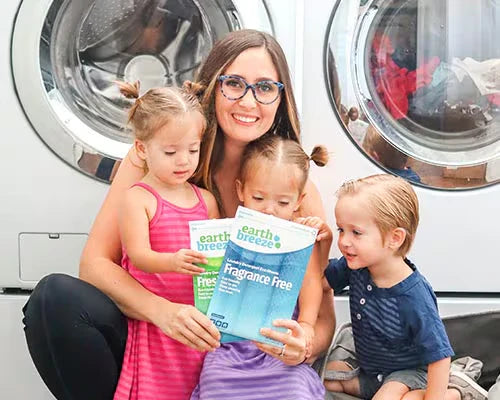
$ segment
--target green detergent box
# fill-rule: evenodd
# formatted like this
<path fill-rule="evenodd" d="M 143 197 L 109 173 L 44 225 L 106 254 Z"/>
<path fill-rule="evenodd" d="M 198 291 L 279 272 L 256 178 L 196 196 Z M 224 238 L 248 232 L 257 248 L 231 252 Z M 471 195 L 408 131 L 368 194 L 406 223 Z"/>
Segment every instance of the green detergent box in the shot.
<path fill-rule="evenodd" d="M 194 221 L 189 221 L 191 249 L 198 251 L 207 257 L 208 264 L 197 264 L 201 267 L 206 271 L 198 275 L 193 276 L 194 303 L 197 309 L 206 314 L 216 283 L 222 261 L 224 257 L 234 218 L 227 218 L 223 219 L 218 219 Z"/>

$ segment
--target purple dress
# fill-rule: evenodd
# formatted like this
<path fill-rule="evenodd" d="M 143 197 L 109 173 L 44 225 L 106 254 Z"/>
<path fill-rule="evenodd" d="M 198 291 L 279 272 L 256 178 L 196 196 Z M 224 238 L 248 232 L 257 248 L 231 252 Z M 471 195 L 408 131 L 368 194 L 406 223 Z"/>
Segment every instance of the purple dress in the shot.
<path fill-rule="evenodd" d="M 250 340 L 223 344 L 214 353 L 207 353 L 198 384 L 191 396 L 191 400 L 290 400 L 294 399 L 307 400 L 323 400 L 325 395 L 324 387 L 317 373 L 308 364 L 301 364 L 297 366 L 287 366 L 281 361 L 260 351 Z"/>

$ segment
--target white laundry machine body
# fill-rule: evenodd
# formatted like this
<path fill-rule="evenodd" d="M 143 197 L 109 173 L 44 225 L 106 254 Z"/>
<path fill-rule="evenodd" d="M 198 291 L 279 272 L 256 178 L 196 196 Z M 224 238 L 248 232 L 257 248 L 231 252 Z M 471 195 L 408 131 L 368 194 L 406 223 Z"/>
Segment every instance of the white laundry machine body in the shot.
<path fill-rule="evenodd" d="M 439 297 L 440 310 L 443 315 L 500 308 L 497 245 L 500 234 L 500 171 L 498 167 L 500 156 L 500 48 L 497 43 L 500 32 L 500 4 L 496 1 L 449 0 L 437 2 L 430 0 L 316 0 L 313 7 L 305 7 L 303 103 L 302 127 L 304 143 L 307 148 L 324 143 L 332 154 L 328 167 L 313 169 L 312 178 L 318 186 L 327 210 L 329 224 L 335 227 L 334 214 L 335 192 L 344 181 L 382 172 L 399 174 L 412 182 L 420 200 L 421 219 L 414 245 L 409 256 L 429 280 Z M 349 319 L 347 299 L 340 296 L 336 302 L 339 320 Z M 331 256 L 341 255 L 334 241 Z"/>
<path fill-rule="evenodd" d="M 274 34 L 282 45 L 289 60 L 293 76 L 301 76 L 301 2 L 291 5 L 285 0 L 252 1 L 236 0 L 117 0 L 9 0 L 2 2 L 0 9 L 7 22 L 0 27 L 1 60 L 0 75 L 3 83 L 2 104 L 4 153 L 0 160 L 0 173 L 3 186 L 0 197 L 0 253 L 2 257 L 0 272 L 0 353 L 8 359 L 0 367 L 0 386 L 3 396 L 10 399 L 52 399 L 31 363 L 24 341 L 21 309 L 31 290 L 44 275 L 55 272 L 77 275 L 80 255 L 93 220 L 105 196 L 119 161 L 128 151 L 131 141 L 130 133 L 124 126 L 128 101 L 121 97 L 113 81 L 117 79 L 141 80 L 141 92 L 153 86 L 180 85 L 186 79 L 192 79 L 197 68 L 216 40 L 235 29 L 254 28 Z"/>

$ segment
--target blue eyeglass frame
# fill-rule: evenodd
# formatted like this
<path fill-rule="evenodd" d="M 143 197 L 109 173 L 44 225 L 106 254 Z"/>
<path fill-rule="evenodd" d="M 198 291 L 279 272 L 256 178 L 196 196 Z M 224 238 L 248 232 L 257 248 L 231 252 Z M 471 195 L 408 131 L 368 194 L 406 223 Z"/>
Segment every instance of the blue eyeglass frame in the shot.
<path fill-rule="evenodd" d="M 221 75 L 217 78 L 221 85 L 220 90 L 224 97 L 230 100 L 235 101 L 240 99 L 244 97 L 247 93 L 250 88 L 255 100 L 261 104 L 268 105 L 274 103 L 279 97 L 281 92 L 284 88 L 284 84 L 280 82 L 269 80 L 264 80 L 257 82 L 253 84 L 250 84 L 244 79 L 239 76 L 233 75 Z M 278 93 L 275 99 L 269 102 L 262 102 L 257 98 L 255 90 L 257 85 L 264 82 L 275 84 L 278 88 Z M 245 85 L 244 91 L 242 95 L 236 98 L 229 97 L 224 93 L 222 88 L 222 84 L 225 80 L 230 78 L 235 79 L 242 81 Z"/>

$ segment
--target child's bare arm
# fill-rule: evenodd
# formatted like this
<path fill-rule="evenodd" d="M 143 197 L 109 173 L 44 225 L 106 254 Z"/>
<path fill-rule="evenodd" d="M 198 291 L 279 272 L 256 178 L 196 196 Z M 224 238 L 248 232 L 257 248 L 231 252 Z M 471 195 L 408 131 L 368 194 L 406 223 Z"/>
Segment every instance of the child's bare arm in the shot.
<path fill-rule="evenodd" d="M 200 253 L 189 249 L 182 249 L 175 253 L 163 253 L 157 252 L 151 249 L 149 233 L 149 222 L 153 218 L 156 207 L 156 199 L 151 195 L 140 188 L 134 187 L 127 190 L 123 199 L 123 203 L 120 212 L 119 221 L 120 233 L 122 244 L 135 267 L 144 271 L 152 273 L 171 272 L 176 272 L 194 275 L 204 271 L 203 269 L 193 264 L 195 263 L 206 263 L 206 257 Z"/>
<path fill-rule="evenodd" d="M 450 357 L 437 361 L 428 365 L 428 380 L 427 389 L 425 393 L 424 400 L 439 399 L 444 399 L 447 389 L 449 381 L 450 361 Z"/>
<path fill-rule="evenodd" d="M 318 243 L 320 251 L 319 260 L 323 271 L 328 264 L 330 250 L 333 238 L 333 235 L 331 229 L 327 223 L 323 219 L 319 217 L 314 216 L 312 217 L 305 217 L 297 218 L 295 222 L 318 229 L 318 233 L 316 239 Z"/>

